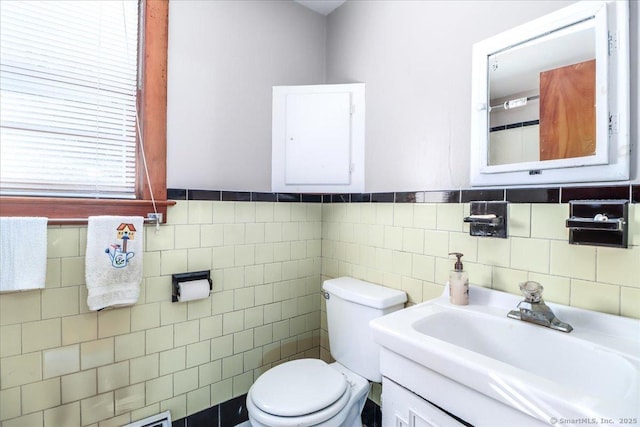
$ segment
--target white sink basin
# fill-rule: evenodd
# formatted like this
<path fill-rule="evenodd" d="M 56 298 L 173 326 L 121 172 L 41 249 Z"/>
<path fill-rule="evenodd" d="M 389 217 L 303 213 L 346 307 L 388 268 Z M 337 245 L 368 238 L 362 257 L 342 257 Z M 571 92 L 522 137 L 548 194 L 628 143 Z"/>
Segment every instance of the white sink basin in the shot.
<path fill-rule="evenodd" d="M 640 321 L 548 303 L 559 319 L 572 325 L 574 329 L 570 334 L 506 317 L 507 313 L 516 307 L 521 298 L 514 295 L 472 286 L 469 306 L 457 306 L 449 304 L 447 288 L 442 297 L 385 316 L 371 322 L 376 341 L 386 350 L 415 363 L 406 366 L 421 366 L 443 377 L 546 423 L 551 419 L 568 419 L 585 418 L 622 423 L 620 419 L 640 416 Z M 455 414 L 455 400 L 429 389 L 437 384 L 414 384 L 411 388 L 425 388 L 413 392 L 435 396 L 439 404 Z M 391 376 L 394 369 L 386 373 L 383 356 L 383 375 Z M 457 405 L 468 405 L 458 400 Z"/>

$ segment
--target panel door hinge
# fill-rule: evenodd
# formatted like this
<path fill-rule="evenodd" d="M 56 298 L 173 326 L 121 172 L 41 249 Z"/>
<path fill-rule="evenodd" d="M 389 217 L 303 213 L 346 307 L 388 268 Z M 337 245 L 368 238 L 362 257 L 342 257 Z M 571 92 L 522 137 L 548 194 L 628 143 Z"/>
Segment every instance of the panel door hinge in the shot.
<path fill-rule="evenodd" d="M 610 56 L 614 55 L 617 51 L 618 44 L 617 39 L 617 33 L 613 33 L 609 32 L 608 35 L 608 55 Z"/>
<path fill-rule="evenodd" d="M 610 137 L 613 135 L 618 133 L 618 118 L 617 114 L 611 114 L 609 115 L 609 119 L 608 132 Z"/>
<path fill-rule="evenodd" d="M 350 115 L 354 115 L 355 114 L 356 106 L 355 104 L 351 104 L 350 109 Z"/>
<path fill-rule="evenodd" d="M 353 173 L 355 169 L 355 165 L 354 163 L 350 163 L 349 168 L 349 173 L 351 174 Z"/>

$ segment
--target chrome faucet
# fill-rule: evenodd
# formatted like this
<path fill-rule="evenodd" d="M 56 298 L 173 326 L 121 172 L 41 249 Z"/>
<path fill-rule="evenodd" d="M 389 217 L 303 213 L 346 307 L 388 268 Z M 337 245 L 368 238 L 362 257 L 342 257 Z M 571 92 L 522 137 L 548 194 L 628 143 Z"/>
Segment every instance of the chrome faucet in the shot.
<path fill-rule="evenodd" d="M 545 303 L 542 298 L 543 286 L 536 282 L 532 281 L 528 281 L 520 284 L 520 290 L 523 292 L 525 299 L 518 304 L 518 310 L 513 310 L 508 313 L 508 317 L 536 324 L 567 333 L 573 330 L 572 326 L 557 319 L 554 313 Z"/>

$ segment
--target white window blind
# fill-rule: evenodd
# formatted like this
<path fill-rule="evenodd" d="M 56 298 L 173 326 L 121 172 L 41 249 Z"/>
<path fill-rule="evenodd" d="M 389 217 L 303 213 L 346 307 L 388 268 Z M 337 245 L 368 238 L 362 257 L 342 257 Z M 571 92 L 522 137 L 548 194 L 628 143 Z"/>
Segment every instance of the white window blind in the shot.
<path fill-rule="evenodd" d="M 136 162 L 136 109 L 138 46 L 138 2 L 134 0 L 108 1 L 47 1 L 1 0 L 0 5 L 0 195 L 71 197 L 135 198 Z"/>

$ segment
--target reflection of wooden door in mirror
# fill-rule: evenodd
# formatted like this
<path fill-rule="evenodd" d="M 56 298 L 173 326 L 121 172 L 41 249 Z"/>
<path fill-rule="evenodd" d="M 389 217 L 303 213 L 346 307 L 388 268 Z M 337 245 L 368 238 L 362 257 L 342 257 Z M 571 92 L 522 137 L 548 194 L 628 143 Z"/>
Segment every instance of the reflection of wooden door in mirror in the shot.
<path fill-rule="evenodd" d="M 540 72 L 540 160 L 546 160 L 570 158 L 587 156 L 595 154 L 596 145 L 595 98 L 595 59 L 546 71 Z"/>

